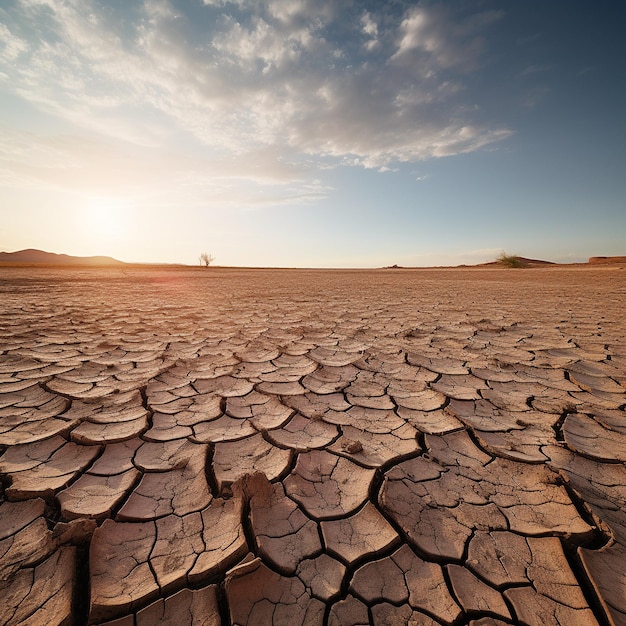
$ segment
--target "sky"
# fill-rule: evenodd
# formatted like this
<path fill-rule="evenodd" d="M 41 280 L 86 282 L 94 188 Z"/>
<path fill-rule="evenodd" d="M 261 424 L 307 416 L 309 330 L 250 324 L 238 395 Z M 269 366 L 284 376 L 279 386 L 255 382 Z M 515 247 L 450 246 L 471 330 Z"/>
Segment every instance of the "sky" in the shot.
<path fill-rule="evenodd" d="M 594 255 L 626 255 L 626 3 L 616 0 L 453 0 L 443 1 L 262 0 L 1 0 L 0 5 L 0 250 L 38 249 L 81 256 L 108 255 L 124 261 L 197 264 L 201 252 L 211 253 L 217 265 L 291 267 L 362 267 L 476 264 L 494 259 L 502 252 L 558 262 L 581 262 Z"/>

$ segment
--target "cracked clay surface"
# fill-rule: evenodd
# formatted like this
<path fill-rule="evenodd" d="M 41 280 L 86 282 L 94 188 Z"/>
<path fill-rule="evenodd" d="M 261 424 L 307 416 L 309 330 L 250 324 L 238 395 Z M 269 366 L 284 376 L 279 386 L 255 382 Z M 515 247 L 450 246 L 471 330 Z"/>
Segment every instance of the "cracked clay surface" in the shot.
<path fill-rule="evenodd" d="M 410 625 L 626 625 L 626 272 L 618 267 L 599 268 L 366 270 L 254 270 L 145 267 L 124 269 L 1 268 L 0 284 L 0 625 L 57 626 L 108 624 L 117 626 Z"/>

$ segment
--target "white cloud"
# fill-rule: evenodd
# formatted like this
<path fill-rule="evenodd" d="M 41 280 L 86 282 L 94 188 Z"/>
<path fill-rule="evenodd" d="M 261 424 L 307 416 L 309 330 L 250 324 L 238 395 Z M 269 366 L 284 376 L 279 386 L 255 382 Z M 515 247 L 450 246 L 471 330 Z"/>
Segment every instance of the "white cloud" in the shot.
<path fill-rule="evenodd" d="M 306 176 L 306 170 L 294 164 L 284 163 L 269 149 L 225 160 L 194 157 L 180 153 L 166 153 L 143 147 L 71 136 L 56 136 L 38 137 L 32 134 L 4 129 L 0 136 L 0 185 L 13 189 L 26 189 L 29 193 L 44 192 L 51 197 L 67 193 L 83 205 L 95 197 L 106 196 L 126 202 L 137 209 L 156 207 L 175 207 L 179 210 L 198 209 L 252 209 L 284 205 L 293 206 L 310 204 L 327 196 L 331 189 L 319 181 Z"/>
<path fill-rule="evenodd" d="M 378 33 L 378 28 L 376 22 L 372 18 L 371 14 L 366 11 L 361 17 L 361 21 L 362 29 L 363 33 L 370 37 L 376 37 Z"/>
<path fill-rule="evenodd" d="M 366 11 L 360 18 L 362 32 L 366 38 L 365 47 L 368 50 L 372 50 L 379 45 L 378 36 L 378 25 L 373 19 L 370 13 Z"/>
<path fill-rule="evenodd" d="M 416 8 L 403 20 L 400 28 L 401 36 L 397 50 L 394 54 L 393 58 L 401 57 L 414 50 L 421 49 L 432 53 L 441 47 L 441 42 L 436 33 L 432 31 L 429 17 L 426 11 L 420 8 Z"/>
<path fill-rule="evenodd" d="M 149 184 L 166 184 L 176 180 L 182 181 L 192 173 L 197 180 L 234 181 L 244 179 L 265 186 L 295 185 L 303 182 L 305 167 L 283 161 L 273 148 L 266 148 L 227 158 L 212 158 L 201 155 L 190 156 L 187 152 L 167 152 L 119 140 L 73 135 L 42 135 L 0 127 L 0 170 L 26 185 L 61 186 L 74 179 L 77 187 L 93 188 L 100 184 L 105 189 L 111 187 L 130 192 Z"/>
<path fill-rule="evenodd" d="M 4 89 L 75 126 L 78 135 L 95 131 L 109 158 L 124 163 L 131 144 L 146 158 L 148 148 L 175 153 L 182 141 L 204 145 L 207 170 L 201 179 L 223 179 L 236 171 L 259 184 L 285 183 L 287 196 L 307 195 L 304 177 L 283 164 L 294 154 L 384 170 L 398 163 L 452 155 L 474 151 L 509 136 L 509 131 L 473 120 L 470 106 L 463 101 L 465 73 L 479 65 L 484 44 L 481 34 L 499 15 L 485 12 L 458 21 L 442 9 L 418 5 L 397 17 L 361 11 L 348 21 L 348 5 L 330 0 L 271 1 L 262 4 L 241 0 L 204 0 L 206 23 L 198 24 L 170 0 L 148 0 L 116 11 L 93 0 L 18 0 L 13 16 L 0 12 L 0 51 L 0 80 Z M 153 172 L 180 172 L 183 165 L 197 175 L 199 164 L 179 164 L 167 159 L 157 164 L 147 157 Z M 85 150 L 74 148 L 65 152 L 69 163 Z M 45 138 L 37 142 L 43 153 L 50 147 Z M 142 172 L 142 165 L 135 161 L 127 167 Z M 255 161 L 261 153 L 267 161 L 262 167 Z M 229 174 L 218 163 L 230 164 Z"/>
<path fill-rule="evenodd" d="M 305 22 L 316 24 L 326 23 L 331 20 L 335 13 L 334 3 L 330 0 L 270 0 L 267 4 L 267 10 L 269 15 L 284 24 L 290 25 L 301 24 Z"/>
<path fill-rule="evenodd" d="M 228 5 L 234 5 L 240 7 L 245 7 L 251 5 L 251 0 L 202 0 L 203 4 L 206 6 L 224 7 Z"/>
<path fill-rule="evenodd" d="M 407 64 L 420 60 L 427 63 L 432 70 L 455 68 L 466 71 L 476 69 L 484 48 L 484 40 L 482 36 L 484 29 L 501 17 L 503 13 L 496 11 L 488 11 L 477 13 L 467 17 L 455 19 L 444 6 L 431 7 L 417 6 L 408 11 L 400 26 L 396 50 L 392 56 L 393 60 Z"/>
<path fill-rule="evenodd" d="M 260 68 L 262 73 L 266 73 L 273 68 L 280 68 L 286 64 L 296 62 L 304 49 L 305 51 L 312 40 L 311 32 L 305 28 L 299 29 L 290 33 L 286 36 L 271 26 L 263 19 L 259 17 L 254 17 L 250 28 L 243 27 L 240 23 L 231 18 L 228 21 L 229 25 L 227 30 L 217 35 L 213 40 L 212 45 L 220 53 L 247 72 L 255 72 Z"/>
<path fill-rule="evenodd" d="M 28 50 L 28 46 L 27 42 L 14 35 L 5 24 L 0 23 L 0 58 L 6 62 L 13 62 L 24 52 Z"/>

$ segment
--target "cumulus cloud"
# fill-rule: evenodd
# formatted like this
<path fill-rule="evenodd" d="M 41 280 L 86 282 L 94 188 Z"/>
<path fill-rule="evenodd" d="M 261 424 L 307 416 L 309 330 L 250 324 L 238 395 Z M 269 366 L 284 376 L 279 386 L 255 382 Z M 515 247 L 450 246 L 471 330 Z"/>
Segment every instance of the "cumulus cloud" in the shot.
<path fill-rule="evenodd" d="M 0 80 L 4 89 L 80 128 L 117 141 L 147 148 L 167 147 L 186 138 L 204 147 L 212 158 L 256 179 L 282 175 L 287 186 L 300 177 L 283 163 L 301 155 L 381 170 L 400 163 L 472 152 L 507 137 L 510 131 L 476 118 L 474 103 L 466 99 L 466 76 L 480 66 L 485 46 L 484 34 L 499 15 L 496 11 L 458 17 L 438 6 L 409 3 L 371 8 L 365 12 L 338 0 L 311 0 L 252 2 L 248 0 L 205 0 L 191 12 L 187 3 L 171 0 L 147 0 L 112 6 L 96 0 L 16 0 L 13 12 L 0 11 Z M 249 156 L 261 154 L 271 162 L 260 175 Z"/>
<path fill-rule="evenodd" d="M 490 25 L 502 17 L 502 11 L 487 11 L 453 19 L 446 6 L 427 7 L 419 5 L 408 10 L 400 25 L 397 48 L 391 58 L 396 61 L 421 61 L 426 63 L 431 71 L 453 68 L 464 70 L 476 69 L 484 49 L 483 31 Z"/>
<path fill-rule="evenodd" d="M 365 47 L 368 50 L 372 50 L 379 45 L 378 36 L 378 26 L 372 17 L 370 13 L 366 11 L 362 15 L 360 20 L 362 32 L 366 38 Z"/>

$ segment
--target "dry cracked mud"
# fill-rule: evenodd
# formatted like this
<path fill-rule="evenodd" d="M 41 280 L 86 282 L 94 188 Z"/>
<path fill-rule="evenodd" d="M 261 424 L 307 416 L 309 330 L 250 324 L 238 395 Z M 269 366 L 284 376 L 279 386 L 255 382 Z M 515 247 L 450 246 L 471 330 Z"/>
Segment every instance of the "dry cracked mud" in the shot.
<path fill-rule="evenodd" d="M 626 625 L 626 273 L 617 267 L 510 270 L 477 269 L 365 271 L 245 270 L 146 267 L 122 269 L 1 268 L 0 286 L 0 624 L 7 625 L 315 625 Z"/>

